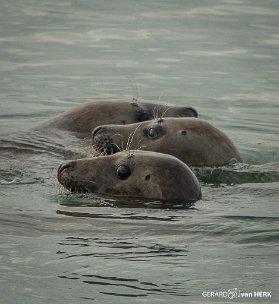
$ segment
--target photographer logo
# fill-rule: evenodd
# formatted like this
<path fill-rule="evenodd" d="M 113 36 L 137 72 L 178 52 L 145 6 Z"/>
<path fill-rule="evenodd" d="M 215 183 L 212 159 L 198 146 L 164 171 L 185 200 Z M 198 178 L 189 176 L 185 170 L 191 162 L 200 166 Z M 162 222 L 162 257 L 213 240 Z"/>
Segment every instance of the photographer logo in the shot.
<path fill-rule="evenodd" d="M 271 291 L 261 291 L 245 292 L 241 291 L 237 288 L 233 288 L 226 291 L 204 291 L 202 292 L 202 296 L 205 298 L 227 298 L 231 300 L 237 298 L 272 298 Z"/>

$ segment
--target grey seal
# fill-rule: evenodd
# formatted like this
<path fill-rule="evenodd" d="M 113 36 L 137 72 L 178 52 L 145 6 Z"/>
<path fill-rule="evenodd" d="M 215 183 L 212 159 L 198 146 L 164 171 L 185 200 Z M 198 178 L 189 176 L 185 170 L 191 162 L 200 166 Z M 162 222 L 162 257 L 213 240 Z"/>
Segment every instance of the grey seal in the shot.
<path fill-rule="evenodd" d="M 130 101 L 120 100 L 98 100 L 77 106 L 47 121 L 40 124 L 32 129 L 33 130 L 45 133 L 55 133 L 59 130 L 70 132 L 75 136 L 79 138 L 83 138 L 89 136 L 94 128 L 100 125 L 107 124 L 129 124 L 149 120 L 155 117 L 197 117 L 198 115 L 197 111 L 192 106 L 180 106 L 165 104 L 161 104 L 149 101 L 143 102 L 139 102 L 135 100 Z"/>
<path fill-rule="evenodd" d="M 57 175 L 58 180 L 64 187 L 72 192 L 92 192 L 111 196 L 150 199 L 154 199 L 166 201 L 186 202 L 184 203 L 195 202 L 201 198 L 201 189 L 197 178 L 187 165 L 176 158 L 172 156 L 160 153 L 136 150 L 124 151 L 117 154 L 97 157 L 80 159 L 60 165 Z"/>
<path fill-rule="evenodd" d="M 178 158 L 190 166 L 207 166 L 212 167 L 225 165 L 234 160 L 241 162 L 242 159 L 237 149 L 227 135 L 206 121 L 196 118 L 165 118 L 126 125 L 105 125 L 95 128 L 92 133 L 92 142 L 96 149 L 111 154 L 126 148 L 136 149 L 140 148 L 144 150 L 159 152 L 169 154 Z"/>

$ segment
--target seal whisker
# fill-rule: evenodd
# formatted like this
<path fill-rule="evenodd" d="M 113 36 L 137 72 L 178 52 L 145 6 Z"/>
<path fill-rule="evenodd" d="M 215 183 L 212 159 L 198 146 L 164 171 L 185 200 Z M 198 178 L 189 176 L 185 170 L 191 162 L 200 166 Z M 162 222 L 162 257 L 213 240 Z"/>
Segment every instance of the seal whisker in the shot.
<path fill-rule="evenodd" d="M 91 136 L 86 136 L 83 140 L 83 144 L 86 144 L 87 146 L 88 142 L 92 141 L 91 140 Z"/>
<path fill-rule="evenodd" d="M 129 151 L 134 138 L 136 132 L 141 125 L 140 123 L 130 135 L 129 137 L 130 138 L 130 142 L 128 148 Z M 131 135 L 132 134 L 132 137 Z M 130 137 L 131 136 L 131 139 Z"/>
<path fill-rule="evenodd" d="M 63 194 L 64 189 L 65 189 L 62 185 L 58 185 L 57 189 L 59 194 L 61 194 L 59 195 Z"/>
<path fill-rule="evenodd" d="M 153 109 L 153 119 L 157 119 L 156 118 L 155 115 L 156 117 L 155 112 L 155 106 Z"/>
<path fill-rule="evenodd" d="M 135 83 L 129 78 L 130 85 L 132 89 L 133 95 L 132 101 L 135 102 L 139 101 L 138 100 L 138 89 Z"/>
<path fill-rule="evenodd" d="M 160 118 L 162 119 L 162 117 L 163 119 L 169 109 L 171 109 L 171 107 L 167 107 L 169 108 L 166 108 L 165 112 L 164 110 Z"/>
<path fill-rule="evenodd" d="M 93 143 L 92 148 L 93 146 L 93 151 L 91 151 L 92 155 L 90 156 L 97 157 L 99 156 L 103 154 L 102 153 L 98 148 L 97 145 L 94 145 Z"/>
<path fill-rule="evenodd" d="M 119 150 L 120 151 L 124 151 L 124 138 L 122 134 L 118 133 L 117 133 L 113 135 L 112 136 L 111 138 L 113 139 L 114 136 L 120 136 L 122 138 L 122 142 L 121 143 L 122 149 L 120 149 L 120 147 L 113 142 L 111 144 L 116 146 Z"/>
<path fill-rule="evenodd" d="M 148 146 L 145 145 L 143 145 L 138 147 L 134 150 L 141 150 L 142 148 L 146 148 Z"/>
<path fill-rule="evenodd" d="M 158 103 L 155 107 L 155 112 L 154 119 L 157 119 L 158 117 Z"/>
<path fill-rule="evenodd" d="M 89 139 L 84 139 L 81 144 L 81 146 L 83 149 L 87 149 L 90 145 L 90 143 Z"/>
<path fill-rule="evenodd" d="M 61 190 L 61 194 L 65 194 L 68 193 L 68 190 L 64 187 L 62 185 Z"/>
<path fill-rule="evenodd" d="M 111 144 L 116 146 L 119 150 L 119 151 L 123 151 L 124 149 L 124 140 L 122 140 L 122 149 L 120 149 L 120 147 L 116 144 L 113 142 Z M 117 133 L 113 135 L 112 138 L 116 136 L 120 136 L 122 139 L 124 138 L 122 134 L 118 133 Z"/>
<path fill-rule="evenodd" d="M 106 153 L 105 144 L 101 144 L 103 145 L 97 149 L 100 150 L 100 155 L 106 155 Z"/>
<path fill-rule="evenodd" d="M 98 156 L 106 156 L 107 155 L 105 151 L 100 152 L 100 155 Z"/>
<path fill-rule="evenodd" d="M 160 110 L 162 111 L 164 109 L 164 105 L 160 104 L 158 100 L 157 102 L 157 109 L 158 107 L 157 114 L 157 119 L 160 115 L 159 116 Z"/>
<path fill-rule="evenodd" d="M 119 146 L 115 143 L 111 143 L 113 146 L 117 147 L 119 151 L 122 151 Z"/>
<path fill-rule="evenodd" d="M 66 193 L 66 191 L 65 187 L 60 184 L 57 184 L 56 187 L 56 191 L 58 195 L 60 195 L 64 193 L 62 192 Z"/>
<path fill-rule="evenodd" d="M 133 131 L 129 134 L 129 135 L 126 145 L 126 149 L 124 150 L 127 150 L 129 145 L 130 141 Z"/>
<path fill-rule="evenodd" d="M 143 140 L 142 138 L 138 143 L 136 147 L 133 149 L 138 150 L 140 149 L 138 148 Z M 148 147 L 146 146 L 140 146 L 143 147 Z"/>
<path fill-rule="evenodd" d="M 90 193 L 94 193 L 86 186 L 83 187 Z"/>
<path fill-rule="evenodd" d="M 157 104 L 154 106 L 153 111 L 153 119 L 157 119 L 159 116 L 159 105 L 160 105 L 158 101 Z"/>
<path fill-rule="evenodd" d="M 138 147 L 142 141 L 142 138 L 138 143 L 133 149 L 136 150 L 138 150 Z"/>
<path fill-rule="evenodd" d="M 69 194 L 69 192 L 66 187 L 62 186 L 61 189 L 61 194 Z"/>
<path fill-rule="evenodd" d="M 116 136 L 119 136 L 123 138 L 123 135 L 119 133 L 116 133 L 112 135 L 112 138 Z"/>
<path fill-rule="evenodd" d="M 93 156 L 93 157 L 101 155 L 100 154 L 100 152 L 96 144 L 92 144 L 84 148 L 88 156 L 91 156 L 89 157 Z"/>
<path fill-rule="evenodd" d="M 56 192 L 57 194 L 61 194 L 60 191 L 61 184 L 57 183 L 59 184 L 56 184 Z"/>

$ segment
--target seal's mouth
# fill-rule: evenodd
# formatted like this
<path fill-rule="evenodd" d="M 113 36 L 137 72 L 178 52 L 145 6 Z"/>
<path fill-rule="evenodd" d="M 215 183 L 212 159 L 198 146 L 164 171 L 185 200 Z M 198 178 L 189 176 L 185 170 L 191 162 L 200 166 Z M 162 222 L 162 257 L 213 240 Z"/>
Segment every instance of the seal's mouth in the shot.
<path fill-rule="evenodd" d="M 79 181 L 67 180 L 64 182 L 60 182 L 60 180 L 58 181 L 69 191 L 73 193 L 90 193 L 97 192 L 98 189 L 97 184 L 91 181 Z"/>
<path fill-rule="evenodd" d="M 114 154 L 121 151 L 118 146 L 114 143 L 112 134 L 114 133 L 112 129 L 110 127 L 104 126 L 98 126 L 92 131 L 91 136 L 91 141 L 93 146 L 96 150 L 97 151 L 102 153 L 108 155 Z"/>
<path fill-rule="evenodd" d="M 104 138 L 100 136 L 94 136 L 96 137 L 92 137 L 92 144 L 94 148 L 98 151 L 107 155 L 111 155 L 120 152 L 120 150 L 118 146 L 113 142 L 112 138 Z"/>
<path fill-rule="evenodd" d="M 60 165 L 58 169 L 57 178 L 59 182 L 62 186 L 68 190 L 73 193 L 88 193 L 97 192 L 98 188 L 97 184 L 93 181 L 89 180 L 78 180 L 73 174 L 75 163 L 71 162 L 66 164 Z"/>

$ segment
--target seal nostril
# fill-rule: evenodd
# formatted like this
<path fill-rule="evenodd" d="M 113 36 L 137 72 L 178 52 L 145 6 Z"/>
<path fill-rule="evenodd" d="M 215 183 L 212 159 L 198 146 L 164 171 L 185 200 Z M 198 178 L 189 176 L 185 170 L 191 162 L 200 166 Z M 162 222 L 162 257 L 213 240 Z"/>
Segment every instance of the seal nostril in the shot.
<path fill-rule="evenodd" d="M 100 127 L 102 126 L 99 126 L 95 128 L 92 132 L 92 137 L 93 137 L 104 128 Z"/>
<path fill-rule="evenodd" d="M 198 113 L 196 109 L 192 107 L 186 107 L 185 109 L 187 114 L 189 115 L 190 113 L 190 116 L 198 118 L 196 117 L 198 117 Z"/>
<path fill-rule="evenodd" d="M 58 169 L 58 173 L 62 173 L 63 170 L 70 168 L 70 169 L 74 168 L 75 164 L 75 162 L 71 162 L 64 164 L 60 165 Z"/>

